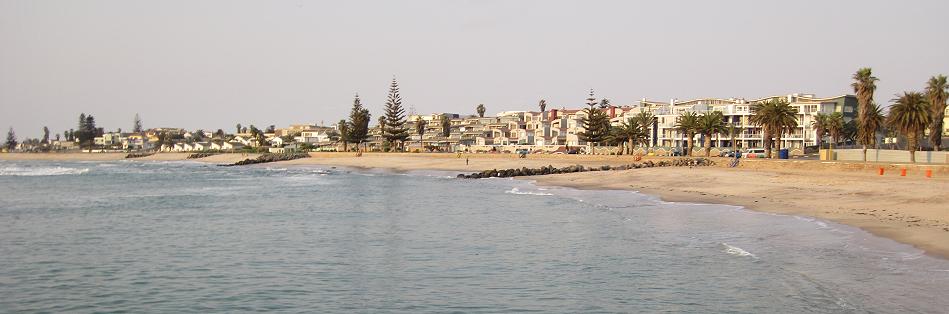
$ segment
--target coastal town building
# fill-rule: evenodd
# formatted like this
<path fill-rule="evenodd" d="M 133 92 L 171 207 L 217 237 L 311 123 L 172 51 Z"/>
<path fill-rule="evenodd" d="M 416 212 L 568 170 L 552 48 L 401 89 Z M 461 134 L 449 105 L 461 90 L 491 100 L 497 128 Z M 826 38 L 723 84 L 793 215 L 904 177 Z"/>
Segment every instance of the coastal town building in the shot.
<path fill-rule="evenodd" d="M 845 123 L 854 119 L 856 115 L 857 101 L 855 96 L 847 95 L 825 98 L 818 98 L 811 94 L 792 94 L 783 96 L 772 96 L 751 100 L 739 98 L 722 99 L 708 98 L 680 101 L 673 99 L 668 102 L 658 102 L 644 99 L 623 112 L 623 116 L 631 116 L 643 110 L 653 113 L 657 118 L 651 144 L 655 146 L 682 147 L 687 140 L 686 135 L 676 129 L 676 118 L 687 112 L 701 114 L 713 111 L 722 112 L 726 123 L 738 126 L 742 130 L 736 138 L 741 148 L 757 148 L 763 146 L 763 136 L 761 127 L 752 124 L 750 117 L 754 115 L 753 105 L 774 99 L 784 99 L 798 112 L 797 117 L 798 127 L 790 134 L 782 135 L 782 147 L 804 151 L 803 147 L 816 145 L 818 136 L 812 125 L 815 115 L 819 113 L 828 114 L 836 112 L 842 113 Z M 715 134 L 711 142 L 714 147 L 730 147 L 730 137 L 726 134 Z M 701 135 L 696 135 L 695 139 L 699 146 L 702 141 Z"/>

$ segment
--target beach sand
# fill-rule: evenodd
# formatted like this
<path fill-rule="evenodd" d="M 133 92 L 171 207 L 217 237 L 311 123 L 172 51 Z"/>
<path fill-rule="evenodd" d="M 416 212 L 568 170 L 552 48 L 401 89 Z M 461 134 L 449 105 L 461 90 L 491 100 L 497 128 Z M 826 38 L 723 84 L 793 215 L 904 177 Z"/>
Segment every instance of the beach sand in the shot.
<path fill-rule="evenodd" d="M 739 205 L 758 211 L 820 218 L 861 228 L 877 235 L 915 246 L 934 256 L 949 258 L 949 165 L 913 165 L 780 160 L 743 160 L 738 168 L 726 168 L 727 159 L 714 158 L 719 164 L 713 167 L 674 167 L 522 177 L 527 180 L 534 180 L 540 185 L 560 186 L 581 189 L 633 190 L 658 196 L 667 201 Z M 522 159 L 510 154 L 410 154 L 366 153 L 361 158 L 352 153 L 311 153 L 312 158 L 279 162 L 285 165 L 317 165 L 391 169 L 396 171 L 439 170 L 469 173 L 492 169 L 533 168 L 550 165 L 560 167 L 580 164 L 585 166 L 620 165 L 636 162 L 629 156 L 532 155 Z M 122 160 L 126 154 L 0 154 L 0 160 Z M 215 163 L 230 163 L 249 158 L 255 158 L 257 154 L 223 154 L 194 160 Z M 189 153 L 162 153 L 135 160 L 185 160 Z M 932 170 L 932 179 L 924 176 L 925 170 Z M 898 175 L 902 168 L 907 169 L 907 177 Z M 877 172 L 882 167 L 886 173 L 881 177 Z"/>

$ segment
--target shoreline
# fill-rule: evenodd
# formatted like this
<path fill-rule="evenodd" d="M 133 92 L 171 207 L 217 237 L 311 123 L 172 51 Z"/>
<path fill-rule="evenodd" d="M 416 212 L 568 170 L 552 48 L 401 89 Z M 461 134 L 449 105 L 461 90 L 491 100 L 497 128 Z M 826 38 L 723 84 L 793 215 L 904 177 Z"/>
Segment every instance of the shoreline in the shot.
<path fill-rule="evenodd" d="M 949 209 L 944 208 L 949 202 L 949 165 L 853 163 L 785 160 L 743 160 L 738 168 L 726 168 L 727 158 L 713 158 L 719 165 L 708 167 L 667 167 L 520 177 L 515 179 L 534 181 L 537 186 L 556 186 L 585 190 L 629 190 L 657 196 L 663 201 L 734 205 L 756 211 L 808 217 L 831 221 L 862 229 L 872 234 L 921 249 L 928 255 L 949 260 Z M 361 158 L 352 153 L 311 153 L 311 158 L 277 162 L 273 164 L 341 166 L 363 169 L 381 168 L 402 172 L 417 170 L 432 170 L 468 173 L 486 170 L 528 167 L 535 168 L 550 165 L 557 167 L 576 165 L 593 166 L 629 164 L 635 162 L 631 156 L 573 155 L 531 155 L 523 159 L 507 154 L 457 154 L 394 153 L 365 153 Z M 125 153 L 88 153 L 58 154 L 0 154 L 0 160 L 94 161 L 125 160 Z M 148 157 L 128 159 L 146 161 L 187 160 L 212 163 L 230 163 L 249 158 L 255 158 L 258 154 L 221 154 L 199 159 L 187 159 L 188 153 L 160 153 Z M 897 173 L 905 167 L 909 175 L 903 178 Z M 923 177 L 924 170 L 932 170 L 933 178 Z M 643 161 L 669 159 L 648 156 Z M 885 176 L 878 176 L 877 168 L 884 168 Z"/>

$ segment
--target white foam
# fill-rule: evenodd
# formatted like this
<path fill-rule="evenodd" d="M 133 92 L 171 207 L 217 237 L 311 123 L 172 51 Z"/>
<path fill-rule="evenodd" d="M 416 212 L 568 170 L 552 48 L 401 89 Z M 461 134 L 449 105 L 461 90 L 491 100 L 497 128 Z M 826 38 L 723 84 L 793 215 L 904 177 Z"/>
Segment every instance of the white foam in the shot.
<path fill-rule="evenodd" d="M 758 258 L 753 254 L 751 253 L 746 251 L 741 248 L 727 244 L 728 243 L 721 243 L 725 248 L 726 253 L 738 256 L 747 257 Z"/>
<path fill-rule="evenodd" d="M 508 191 L 504 192 L 509 194 L 524 195 L 530 195 L 545 196 L 549 196 L 554 195 L 549 193 L 531 192 L 524 192 L 515 187 Z"/>
<path fill-rule="evenodd" d="M 0 176 L 47 176 L 70 175 L 80 175 L 88 172 L 90 168 L 82 168 L 52 167 L 18 167 L 13 166 L 7 167 L 0 168 Z"/>

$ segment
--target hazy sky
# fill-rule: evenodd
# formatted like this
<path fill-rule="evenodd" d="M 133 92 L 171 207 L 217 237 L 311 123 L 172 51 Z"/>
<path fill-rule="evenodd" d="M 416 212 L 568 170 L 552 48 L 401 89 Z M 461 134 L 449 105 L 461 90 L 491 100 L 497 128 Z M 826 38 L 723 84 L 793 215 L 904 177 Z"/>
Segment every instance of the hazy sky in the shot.
<path fill-rule="evenodd" d="M 43 124 L 57 133 L 74 126 L 79 112 L 93 113 L 101 127 L 131 129 L 134 113 L 140 113 L 146 127 L 168 126 L 233 130 L 235 124 L 331 123 L 345 117 L 357 91 L 375 118 L 380 115 L 390 79 L 398 77 L 405 103 L 421 113 L 440 112 L 473 113 L 476 105 L 483 102 L 491 113 L 506 110 L 532 110 L 542 97 L 554 108 L 581 106 L 589 88 L 621 105 L 645 98 L 660 100 L 706 97 L 755 97 L 802 92 L 831 96 L 850 93 L 850 76 L 860 66 L 871 66 L 880 79 L 877 100 L 886 104 L 897 91 L 920 89 L 932 74 L 949 74 L 949 1 L 326 1 L 86 1 L 0 0 L 0 128 L 14 127 L 20 138 L 40 136 Z"/>

